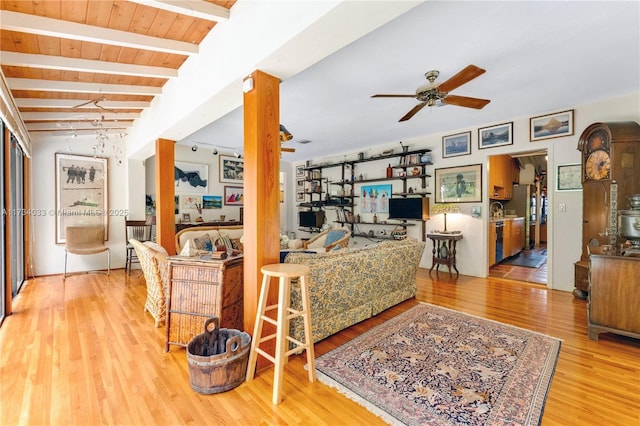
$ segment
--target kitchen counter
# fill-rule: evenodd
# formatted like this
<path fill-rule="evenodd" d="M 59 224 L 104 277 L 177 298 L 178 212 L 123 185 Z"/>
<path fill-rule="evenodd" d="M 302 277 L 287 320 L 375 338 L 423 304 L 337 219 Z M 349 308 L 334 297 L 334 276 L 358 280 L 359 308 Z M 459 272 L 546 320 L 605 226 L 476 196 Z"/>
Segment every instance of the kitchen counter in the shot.
<path fill-rule="evenodd" d="M 516 220 L 524 220 L 524 217 L 503 217 L 501 218 L 491 218 L 489 223 L 494 222 L 513 221 Z"/>

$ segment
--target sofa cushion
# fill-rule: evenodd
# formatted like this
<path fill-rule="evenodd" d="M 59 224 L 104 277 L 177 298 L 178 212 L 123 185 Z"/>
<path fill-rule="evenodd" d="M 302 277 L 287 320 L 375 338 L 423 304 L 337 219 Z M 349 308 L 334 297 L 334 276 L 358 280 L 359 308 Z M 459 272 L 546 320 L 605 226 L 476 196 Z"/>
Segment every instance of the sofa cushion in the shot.
<path fill-rule="evenodd" d="M 241 242 L 241 238 L 232 238 L 231 241 L 233 249 L 238 250 L 242 252 L 244 251 L 243 248 L 243 243 Z"/>
<path fill-rule="evenodd" d="M 194 245 L 196 249 L 211 252 L 213 251 L 213 243 L 209 234 L 207 233 L 200 237 L 194 237 L 193 239 Z"/>
<path fill-rule="evenodd" d="M 229 251 L 233 250 L 233 244 L 231 238 L 227 235 L 220 235 L 215 241 L 215 245 L 218 246 L 224 246 L 228 252 Z"/>
<path fill-rule="evenodd" d="M 334 243 L 339 240 L 345 236 L 346 232 L 342 230 L 330 230 L 327 235 L 324 241 L 323 246 L 326 247 Z"/>

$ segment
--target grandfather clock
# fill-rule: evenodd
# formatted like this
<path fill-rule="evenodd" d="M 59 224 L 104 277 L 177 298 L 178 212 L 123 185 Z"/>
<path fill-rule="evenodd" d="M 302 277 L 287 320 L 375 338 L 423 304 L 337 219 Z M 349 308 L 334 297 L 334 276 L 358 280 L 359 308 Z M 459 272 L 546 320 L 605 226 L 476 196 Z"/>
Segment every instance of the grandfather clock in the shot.
<path fill-rule="evenodd" d="M 575 263 L 575 288 L 573 293 L 575 297 L 585 299 L 588 292 L 588 247 L 611 244 L 615 250 L 619 245 L 617 212 L 628 208 L 628 196 L 640 193 L 640 125 L 635 122 L 613 122 L 611 123 L 595 123 L 586 128 L 579 139 L 578 150 L 581 151 L 583 200 L 582 251 L 580 260 Z"/>

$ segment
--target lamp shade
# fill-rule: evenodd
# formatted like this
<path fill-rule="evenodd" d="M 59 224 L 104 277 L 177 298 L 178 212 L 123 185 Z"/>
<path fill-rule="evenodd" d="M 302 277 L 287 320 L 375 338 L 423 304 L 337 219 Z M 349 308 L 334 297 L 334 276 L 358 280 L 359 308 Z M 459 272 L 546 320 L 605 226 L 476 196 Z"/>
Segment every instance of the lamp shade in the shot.
<path fill-rule="evenodd" d="M 433 206 L 432 210 L 432 214 L 440 214 L 459 213 L 460 209 L 457 205 L 449 203 L 438 203 Z"/>

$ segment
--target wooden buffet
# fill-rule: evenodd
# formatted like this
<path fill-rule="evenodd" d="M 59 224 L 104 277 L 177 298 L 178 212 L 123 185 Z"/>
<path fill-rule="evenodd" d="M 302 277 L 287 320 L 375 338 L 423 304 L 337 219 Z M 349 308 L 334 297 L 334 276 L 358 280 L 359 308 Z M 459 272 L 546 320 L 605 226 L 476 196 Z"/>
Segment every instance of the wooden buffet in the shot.
<path fill-rule="evenodd" d="M 621 256 L 606 252 L 600 247 L 592 248 L 589 258 L 589 266 L 588 317 L 588 334 L 590 339 L 597 340 L 600 333 L 609 332 L 640 339 L 640 317 L 639 313 L 640 305 L 640 257 Z"/>
<path fill-rule="evenodd" d="M 219 319 L 221 328 L 243 330 L 243 255 L 238 255 L 222 260 L 215 260 L 197 257 L 172 256 L 168 258 L 169 264 L 169 295 L 167 303 L 167 338 L 165 351 L 169 351 L 169 345 L 185 346 L 197 335 L 203 333 L 205 319 L 216 315 Z"/>

